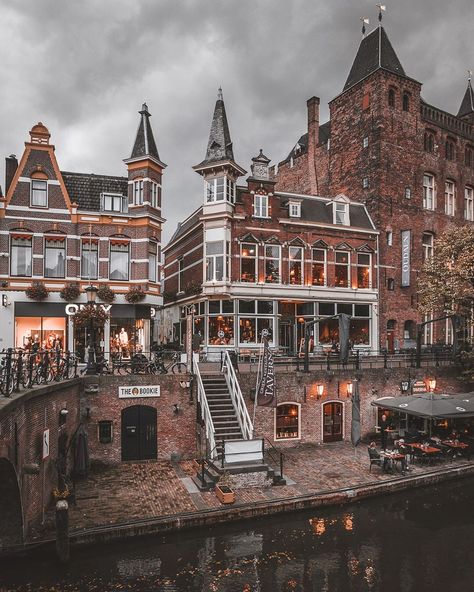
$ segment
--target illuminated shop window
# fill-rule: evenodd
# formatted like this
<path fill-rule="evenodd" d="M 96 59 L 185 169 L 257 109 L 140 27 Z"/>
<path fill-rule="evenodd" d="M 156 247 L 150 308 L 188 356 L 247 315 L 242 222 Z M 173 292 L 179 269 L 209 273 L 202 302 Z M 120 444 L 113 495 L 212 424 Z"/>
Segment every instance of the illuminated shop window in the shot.
<path fill-rule="evenodd" d="M 300 436 L 300 405 L 298 404 L 285 403 L 277 406 L 275 410 L 275 440 L 283 440 L 298 439 Z"/>

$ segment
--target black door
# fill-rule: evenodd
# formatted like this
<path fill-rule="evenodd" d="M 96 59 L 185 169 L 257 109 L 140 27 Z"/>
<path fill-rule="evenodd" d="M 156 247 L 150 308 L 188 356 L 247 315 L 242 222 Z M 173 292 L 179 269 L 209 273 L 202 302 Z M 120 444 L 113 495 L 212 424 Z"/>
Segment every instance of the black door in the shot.
<path fill-rule="evenodd" d="M 157 414 L 156 409 L 147 406 L 135 405 L 126 408 L 122 410 L 122 461 L 156 459 L 157 455 L 157 438 L 156 434 L 157 418 Z"/>

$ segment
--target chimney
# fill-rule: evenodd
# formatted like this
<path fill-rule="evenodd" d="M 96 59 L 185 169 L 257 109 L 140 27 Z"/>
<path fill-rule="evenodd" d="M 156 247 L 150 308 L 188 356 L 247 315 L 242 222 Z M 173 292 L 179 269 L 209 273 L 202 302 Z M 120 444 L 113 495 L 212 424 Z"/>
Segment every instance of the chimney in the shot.
<path fill-rule="evenodd" d="M 12 154 L 5 159 L 5 195 L 7 195 L 10 186 L 14 176 L 18 167 L 18 163 L 16 155 Z"/>
<path fill-rule="evenodd" d="M 314 195 L 319 193 L 318 181 L 316 169 L 316 148 L 319 143 L 319 109 L 320 101 L 319 97 L 312 96 L 307 102 L 308 130 L 308 162 L 310 185 L 310 190 Z"/>

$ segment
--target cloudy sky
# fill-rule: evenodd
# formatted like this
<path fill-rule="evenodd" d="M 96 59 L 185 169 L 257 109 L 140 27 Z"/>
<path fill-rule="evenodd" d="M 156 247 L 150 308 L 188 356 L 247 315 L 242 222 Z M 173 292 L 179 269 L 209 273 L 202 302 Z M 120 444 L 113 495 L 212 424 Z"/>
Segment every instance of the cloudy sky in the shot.
<path fill-rule="evenodd" d="M 31 125 L 42 120 L 51 132 L 59 164 L 63 170 L 125 175 L 122 159 L 129 156 L 138 123 L 138 110 L 146 99 L 161 159 L 168 164 L 164 178 L 163 216 L 168 219 L 163 238 L 165 243 L 179 219 L 199 205 L 202 195 L 200 179 L 190 168 L 203 159 L 218 86 L 222 85 L 237 162 L 249 170 L 250 159 L 261 149 L 275 162 L 284 158 L 301 133 L 306 132 L 306 99 L 315 94 L 322 99 L 321 122 L 328 118 L 327 102 L 341 91 L 360 41 L 360 16 L 370 17 L 369 30 L 377 24 L 376 0 L 0 0 L 0 93 L 0 184 L 4 186 L 4 156 L 14 153 L 20 156 Z M 466 87 L 467 69 L 474 69 L 473 33 L 474 0 L 388 0 L 383 23 L 407 74 L 424 83 L 422 94 L 427 101 L 452 113 L 457 111 Z"/>

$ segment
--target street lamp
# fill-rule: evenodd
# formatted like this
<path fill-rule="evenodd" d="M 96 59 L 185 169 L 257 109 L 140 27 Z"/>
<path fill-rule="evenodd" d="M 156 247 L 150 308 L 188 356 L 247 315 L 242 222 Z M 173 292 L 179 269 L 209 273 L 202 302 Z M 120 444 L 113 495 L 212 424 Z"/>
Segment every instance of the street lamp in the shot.
<path fill-rule="evenodd" d="M 88 356 L 86 370 L 86 375 L 93 375 L 97 374 L 97 369 L 95 351 L 95 339 L 94 322 L 91 314 L 89 321 L 88 351 Z M 85 290 L 87 299 L 87 303 L 91 308 L 91 313 L 95 304 L 98 290 L 96 286 L 89 285 Z"/>

